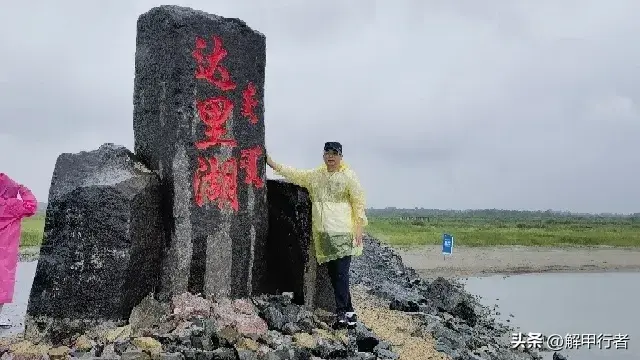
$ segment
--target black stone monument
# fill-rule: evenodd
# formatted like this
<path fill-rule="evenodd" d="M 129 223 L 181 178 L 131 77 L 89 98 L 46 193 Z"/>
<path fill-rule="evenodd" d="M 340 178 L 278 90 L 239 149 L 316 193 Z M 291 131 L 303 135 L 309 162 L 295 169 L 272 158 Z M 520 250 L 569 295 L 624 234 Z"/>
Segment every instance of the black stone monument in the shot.
<path fill-rule="evenodd" d="M 267 180 L 268 191 L 269 223 L 267 269 L 268 276 L 265 282 L 268 286 L 266 291 L 272 293 L 293 292 L 295 303 L 312 308 L 318 308 L 329 311 L 335 311 L 335 300 L 326 265 L 319 265 L 313 251 L 311 202 L 308 191 L 304 188 L 282 180 Z"/>
<path fill-rule="evenodd" d="M 57 159 L 51 183 L 47 207 L 43 241 L 29 300 L 25 324 L 27 338 L 56 342 L 103 323 L 124 323 L 135 306 L 158 286 L 163 238 L 160 210 L 159 183 L 157 176 L 140 163 L 128 149 L 111 144 L 105 144 L 97 150 L 75 154 L 62 154 Z"/>
<path fill-rule="evenodd" d="M 264 91 L 266 39 L 264 35 L 252 29 L 241 20 L 225 18 L 179 6 L 161 6 L 152 9 L 139 17 L 137 25 L 137 46 L 135 60 L 134 114 L 135 153 L 160 176 L 166 237 L 163 270 L 159 299 L 164 300 L 187 291 L 212 296 L 242 297 L 261 292 L 267 230 L 267 216 L 264 141 Z"/>

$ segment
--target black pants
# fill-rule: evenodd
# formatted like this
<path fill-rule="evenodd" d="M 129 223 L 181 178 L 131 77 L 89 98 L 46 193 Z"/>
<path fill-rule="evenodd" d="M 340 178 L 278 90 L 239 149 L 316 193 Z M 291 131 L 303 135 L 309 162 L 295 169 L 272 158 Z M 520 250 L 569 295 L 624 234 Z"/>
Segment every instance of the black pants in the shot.
<path fill-rule="evenodd" d="M 339 314 L 343 314 L 346 312 L 353 312 L 349 284 L 350 270 L 351 256 L 348 256 L 327 262 L 327 266 L 329 274 L 334 291 L 336 306 L 336 312 Z"/>

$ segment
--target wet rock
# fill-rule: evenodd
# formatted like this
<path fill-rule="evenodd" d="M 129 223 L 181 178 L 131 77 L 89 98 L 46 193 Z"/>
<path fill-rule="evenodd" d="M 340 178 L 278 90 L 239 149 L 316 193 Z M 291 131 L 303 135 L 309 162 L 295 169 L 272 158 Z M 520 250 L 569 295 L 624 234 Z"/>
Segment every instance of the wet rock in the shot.
<path fill-rule="evenodd" d="M 169 299 L 175 295 L 189 292 L 214 297 L 245 297 L 261 292 L 267 231 L 267 209 L 264 146 L 264 82 L 266 58 L 266 40 L 264 35 L 252 29 L 241 20 L 226 18 L 180 6 L 158 6 L 138 17 L 134 94 L 134 127 L 135 151 L 161 178 L 168 238 L 159 299 Z M 251 111 L 256 117 L 246 117 L 241 110 L 246 97 L 257 102 Z M 209 57 L 218 46 L 223 56 L 218 66 L 209 64 Z M 229 112 L 214 112 L 221 106 L 230 111 L 233 106 L 232 116 L 226 117 Z M 218 69 L 228 72 L 228 78 L 219 80 Z"/>
<path fill-rule="evenodd" d="M 63 154 L 58 157 L 53 174 L 46 213 L 45 232 L 27 310 L 25 336 L 35 341 L 45 340 L 57 343 L 75 333 L 82 333 L 94 326 L 106 322 L 123 323 L 128 319 L 132 308 L 157 286 L 163 239 L 163 227 L 160 215 L 159 180 L 138 158 L 125 148 L 111 144 L 105 144 L 96 150 L 71 154 Z"/>

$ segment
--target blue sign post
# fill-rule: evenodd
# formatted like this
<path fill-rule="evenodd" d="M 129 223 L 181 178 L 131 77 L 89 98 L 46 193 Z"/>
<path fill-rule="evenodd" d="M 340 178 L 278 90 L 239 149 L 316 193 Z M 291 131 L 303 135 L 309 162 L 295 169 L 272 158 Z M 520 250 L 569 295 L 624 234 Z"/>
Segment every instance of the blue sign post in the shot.
<path fill-rule="evenodd" d="M 442 252 L 446 259 L 446 255 L 451 255 L 453 250 L 453 236 L 449 234 L 443 234 L 442 247 Z"/>

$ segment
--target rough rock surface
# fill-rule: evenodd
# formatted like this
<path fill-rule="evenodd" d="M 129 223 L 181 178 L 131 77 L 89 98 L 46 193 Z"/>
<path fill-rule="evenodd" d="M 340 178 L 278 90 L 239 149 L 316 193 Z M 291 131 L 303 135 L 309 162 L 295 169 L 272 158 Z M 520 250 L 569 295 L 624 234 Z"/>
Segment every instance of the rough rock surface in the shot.
<path fill-rule="evenodd" d="M 267 291 L 271 293 L 293 292 L 295 303 L 331 311 L 335 310 L 335 301 L 333 295 L 333 288 L 330 282 L 326 265 L 318 265 L 314 255 L 311 234 L 311 204 L 307 190 L 301 187 L 282 180 L 267 180 L 268 193 L 269 229 L 267 244 Z"/>
<path fill-rule="evenodd" d="M 165 300 L 187 291 L 216 296 L 242 297 L 261 292 L 267 225 L 266 193 L 264 157 L 264 89 L 266 40 L 263 34 L 251 29 L 242 20 L 225 18 L 178 6 L 158 6 L 141 15 L 137 23 L 137 45 L 135 62 L 134 115 L 135 153 L 160 174 L 167 237 L 160 296 Z"/>
<path fill-rule="evenodd" d="M 188 293 L 174 296 L 171 308 L 155 313 L 159 322 L 145 320 L 146 327 L 138 327 L 137 333 L 132 329 L 140 323 L 140 318 L 130 320 L 130 324 L 68 337 L 55 345 L 43 343 L 37 344 L 17 338 L 4 343 L 0 340 L 0 354 L 3 360 L 24 358 L 37 359 L 77 359 L 142 360 L 160 359 L 167 360 L 201 359 L 256 360 L 299 360 L 346 359 L 357 360 L 398 358 L 391 345 L 384 343 L 368 328 L 361 323 L 354 329 L 333 330 L 317 316 L 302 306 L 293 304 L 290 297 L 282 295 L 266 295 L 245 299 L 221 299 L 217 303 Z M 144 314 L 155 300 L 148 298 L 133 313 Z"/>
<path fill-rule="evenodd" d="M 474 296 L 466 292 L 461 284 L 440 277 L 431 282 L 421 279 L 412 268 L 405 267 L 400 256 L 389 247 L 370 237 L 365 237 L 363 256 L 356 258 L 352 263 L 351 274 L 352 284 L 364 286 L 370 293 L 387 300 L 391 309 L 415 313 L 419 316 L 423 324 L 422 331 L 429 333 L 437 340 L 437 350 L 449 355 L 455 360 L 475 359 L 515 360 L 538 359 L 542 358 L 536 353 L 511 348 L 509 338 L 513 329 L 496 321 L 490 309 L 481 305 Z"/>
<path fill-rule="evenodd" d="M 134 306 L 157 287 L 163 234 L 160 215 L 159 184 L 157 176 L 143 166 L 128 149 L 111 144 L 104 144 L 97 150 L 72 154 L 63 154 L 58 157 L 52 178 L 47 208 L 43 242 L 28 305 L 26 324 L 28 334 L 34 338 L 65 335 L 105 321 L 125 321 Z"/>

